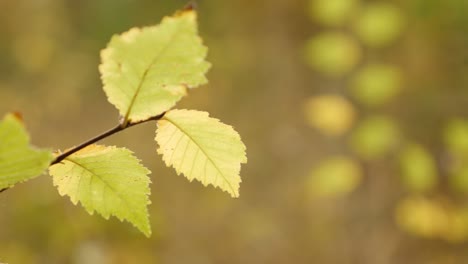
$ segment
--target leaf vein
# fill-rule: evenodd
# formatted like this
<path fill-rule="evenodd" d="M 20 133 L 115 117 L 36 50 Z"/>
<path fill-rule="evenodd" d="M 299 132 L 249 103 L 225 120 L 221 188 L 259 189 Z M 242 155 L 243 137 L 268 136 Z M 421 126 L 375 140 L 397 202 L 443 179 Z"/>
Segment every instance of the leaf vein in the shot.
<path fill-rule="evenodd" d="M 215 168 L 219 173 L 219 174 L 224 180 L 227 185 L 231 190 L 234 195 L 236 193 L 233 187 L 229 181 L 227 180 L 226 176 L 223 175 L 220 169 L 216 164 L 196 140 L 180 126 L 172 120 L 170 119 L 166 116 L 164 119 L 170 122 L 176 127 L 192 141 L 202 152 L 205 156 Z M 206 169 L 205 171 L 205 180 L 206 178 Z"/>

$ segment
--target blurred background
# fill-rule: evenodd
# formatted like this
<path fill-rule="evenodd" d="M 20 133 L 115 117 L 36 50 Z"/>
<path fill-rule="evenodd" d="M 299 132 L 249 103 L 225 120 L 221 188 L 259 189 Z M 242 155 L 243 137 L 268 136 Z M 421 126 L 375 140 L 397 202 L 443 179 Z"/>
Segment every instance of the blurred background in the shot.
<path fill-rule="evenodd" d="M 464 0 L 306 0 L 234 1 L 198 0 L 200 33 L 209 49 L 208 59 L 214 65 L 208 74 L 209 84 L 194 90 L 176 107 L 203 110 L 235 127 L 247 145 L 248 163 L 242 167 L 241 198 L 233 199 L 223 192 L 186 179 L 165 166 L 156 152 L 153 124 L 141 125 L 107 139 L 103 143 L 131 148 L 152 172 L 151 219 L 153 234 L 149 240 L 129 224 L 88 215 L 82 208 L 59 196 L 47 175 L 0 193 L 0 262 L 28 264 L 33 263 L 270 263 L 379 264 L 402 263 L 456 264 L 468 262 L 468 1 Z M 113 34 L 125 31 L 131 27 L 155 24 L 185 5 L 186 1 L 125 0 L 73 1 L 47 0 L 0 0 L 0 114 L 21 110 L 35 145 L 56 150 L 70 147 L 114 126 L 118 120 L 117 112 L 106 100 L 98 74 L 99 53 Z"/>

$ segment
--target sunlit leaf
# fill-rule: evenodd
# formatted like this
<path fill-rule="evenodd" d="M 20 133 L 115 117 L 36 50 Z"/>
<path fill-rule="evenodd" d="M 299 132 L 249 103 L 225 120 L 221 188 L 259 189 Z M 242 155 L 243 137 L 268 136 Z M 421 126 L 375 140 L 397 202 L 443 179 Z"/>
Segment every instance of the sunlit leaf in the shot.
<path fill-rule="evenodd" d="M 432 238 L 439 237 L 446 232 L 447 229 L 450 224 L 450 218 L 443 206 L 439 202 L 417 197 L 412 197 L 400 202 L 396 210 L 396 220 L 399 226 L 404 230 L 415 235 L 427 238 Z"/>
<path fill-rule="evenodd" d="M 381 47 L 392 43 L 401 34 L 404 23 L 404 18 L 400 10 L 392 4 L 387 2 L 375 2 L 364 6 L 359 15 L 355 24 L 355 31 L 363 42 L 370 47 Z"/>
<path fill-rule="evenodd" d="M 433 188 L 437 183 L 437 170 L 436 165 L 434 159 L 429 152 L 420 145 L 413 144 L 408 146 L 404 149 L 400 155 L 400 161 L 403 184 L 411 191 L 420 192 L 427 191 Z"/>
<path fill-rule="evenodd" d="M 399 140 L 399 130 L 394 121 L 384 116 L 373 116 L 365 119 L 358 124 L 351 137 L 350 144 L 354 151 L 364 159 L 371 159 L 378 158 L 389 152 L 393 148 L 395 147 Z"/>
<path fill-rule="evenodd" d="M 460 155 L 464 155 L 468 154 L 468 121 L 463 119 L 452 119 L 447 125 L 444 132 L 444 140 L 447 147 L 453 154 Z"/>
<path fill-rule="evenodd" d="M 205 74 L 210 66 L 205 60 L 207 49 L 202 43 L 197 31 L 196 13 L 192 11 L 182 11 L 171 17 L 164 18 L 160 25 L 142 28 L 134 28 L 122 34 L 113 37 L 107 47 L 101 54 L 102 62 L 100 66 L 101 78 L 104 84 L 104 89 L 110 102 L 116 106 L 122 116 L 127 120 L 136 121 L 143 120 L 161 113 L 173 107 L 186 93 L 186 88 L 192 88 L 206 83 Z"/>
<path fill-rule="evenodd" d="M 339 26 L 344 24 L 351 16 L 355 10 L 356 6 L 356 0 L 309 0 L 309 14 L 311 18 L 325 25 L 334 26 Z"/>
<path fill-rule="evenodd" d="M 399 227 L 411 234 L 425 238 L 436 238 L 445 240 L 449 242 L 460 242 L 468 239 L 468 208 L 461 207 L 450 203 L 444 203 L 438 200 L 430 199 L 419 197 L 410 197 L 400 202 L 396 210 L 396 219 Z"/>
<path fill-rule="evenodd" d="M 307 100 L 304 106 L 304 111 L 307 121 L 311 126 L 316 128 L 326 135 L 334 136 L 338 136 L 343 134 L 349 130 L 353 124 L 355 119 L 355 111 L 353 105 L 343 97 L 336 95 L 319 95 L 311 98 Z"/>
<path fill-rule="evenodd" d="M 131 223 L 147 236 L 151 235 L 151 230 L 148 218 L 148 213 L 147 206 L 150 202 L 148 198 L 150 191 L 149 186 L 150 180 L 147 175 L 151 172 L 148 169 L 141 165 L 139 160 L 133 156 L 132 152 L 124 148 L 109 147 L 97 145 L 92 145 L 75 153 L 68 157 L 60 163 L 53 165 L 49 170 L 53 178 L 54 185 L 57 186 L 59 192 L 62 196 L 66 195 L 70 197 L 72 203 L 77 204 L 79 201 L 85 209 L 92 215 L 95 211 L 102 215 L 107 220 L 112 214 L 121 220 L 125 220 Z"/>
<path fill-rule="evenodd" d="M 327 159 L 318 164 L 311 172 L 307 185 L 308 190 L 312 196 L 319 197 L 332 197 L 345 195 L 353 191 L 359 184 L 362 178 L 362 171 L 358 163 L 352 159 L 342 156 L 335 156 Z"/>
<path fill-rule="evenodd" d="M 449 121 L 444 130 L 444 141 L 446 146 L 448 150 L 451 155 L 450 164 L 449 162 L 450 170 L 450 174 L 449 181 L 453 189 L 459 192 L 468 193 L 468 167 L 466 162 L 468 159 L 468 121 L 460 118 L 456 118 Z"/>
<path fill-rule="evenodd" d="M 0 189 L 7 188 L 12 186 L 18 183 L 23 182 L 36 177 L 42 174 L 46 170 L 53 158 L 51 151 L 37 149 L 29 145 L 30 138 L 20 118 L 13 114 L 7 114 L 0 123 Z"/>
<path fill-rule="evenodd" d="M 208 113 L 191 110 L 172 110 L 167 113 L 162 120 L 158 121 L 158 128 L 155 140 L 159 145 L 158 153 L 162 155 L 167 166 L 171 166 L 175 168 L 178 174 L 182 173 L 191 181 L 195 179 L 203 183 L 205 186 L 209 184 L 220 188 L 235 197 L 239 197 L 239 186 L 241 181 L 240 174 L 241 163 L 247 163 L 245 151 L 245 147 L 240 138 L 239 134 L 230 126 L 223 124 L 217 119 L 209 117 Z"/>
<path fill-rule="evenodd" d="M 308 40 L 305 47 L 306 51 L 305 58 L 309 65 L 319 72 L 332 77 L 339 77 L 351 71 L 358 63 L 361 57 L 361 51 L 357 42 L 352 38 L 342 33 L 322 33 Z"/>
<path fill-rule="evenodd" d="M 401 87 L 401 73 L 398 68 L 390 65 L 378 64 L 371 64 L 366 66 L 357 73 L 354 78 L 351 87 L 353 95 L 359 102 L 365 105 L 372 106 L 382 105 L 392 99 L 399 91 Z"/>

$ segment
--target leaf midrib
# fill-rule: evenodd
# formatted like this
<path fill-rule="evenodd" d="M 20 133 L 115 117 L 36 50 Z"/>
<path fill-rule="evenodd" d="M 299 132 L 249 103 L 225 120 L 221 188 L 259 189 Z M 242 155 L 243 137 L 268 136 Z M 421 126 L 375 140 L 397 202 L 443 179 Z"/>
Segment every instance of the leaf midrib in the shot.
<path fill-rule="evenodd" d="M 97 178 L 115 194 L 116 194 L 117 197 L 127 205 L 127 207 L 133 216 L 133 217 L 137 217 L 134 219 L 140 219 L 138 215 L 135 210 L 131 210 L 134 208 L 120 195 L 120 193 L 113 188 L 109 183 L 100 177 L 100 176 L 84 166 L 75 160 L 69 157 L 65 159 L 65 160 L 75 164 L 76 165 L 82 168 L 86 171 L 90 172 L 89 173 Z M 92 210 L 96 211 L 98 210 L 94 209 Z M 81 178 L 80 176 L 80 182 L 81 180 L 82 176 Z"/>
<path fill-rule="evenodd" d="M 220 169 L 207 153 L 205 151 L 197 141 L 184 129 L 182 127 L 166 116 L 162 118 L 168 121 L 172 124 L 178 129 L 185 135 L 197 146 L 210 162 L 216 169 L 219 173 L 223 179 L 228 185 L 231 190 L 233 195 L 236 195 L 236 193 L 232 185 L 231 184 L 224 175 Z"/>
<path fill-rule="evenodd" d="M 145 70 L 141 79 L 133 96 L 126 114 L 124 120 L 127 122 L 137 98 L 140 93 L 141 88 L 142 88 L 149 71 L 162 56 L 167 50 L 171 45 L 170 44 L 174 41 L 175 37 L 179 34 L 180 30 L 180 24 L 178 24 L 176 29 L 168 41 L 165 45 L 160 51 L 153 59 Z"/>

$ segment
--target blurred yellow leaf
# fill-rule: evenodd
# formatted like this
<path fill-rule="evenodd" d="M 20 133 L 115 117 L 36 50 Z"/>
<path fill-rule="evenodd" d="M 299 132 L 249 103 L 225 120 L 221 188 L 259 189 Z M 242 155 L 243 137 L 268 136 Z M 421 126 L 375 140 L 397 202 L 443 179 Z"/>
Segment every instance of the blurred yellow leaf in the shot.
<path fill-rule="evenodd" d="M 325 25 L 332 26 L 339 26 L 344 24 L 350 17 L 353 13 L 355 9 L 356 5 L 356 0 L 309 0 L 309 7 L 308 11 L 311 18 Z"/>
<path fill-rule="evenodd" d="M 378 64 L 369 64 L 360 70 L 353 79 L 351 87 L 353 96 L 361 103 L 368 106 L 375 106 L 384 104 L 394 97 L 399 91 L 401 87 L 401 73 L 398 68 L 390 65 Z"/>
<path fill-rule="evenodd" d="M 460 242 L 468 238 L 468 212 L 467 208 L 454 206 L 453 204 L 446 204 L 439 201 L 420 197 L 410 197 L 400 202 L 396 209 L 396 220 L 398 225 L 404 230 L 411 234 L 425 238 L 437 238 L 445 240 L 449 242 Z"/>
<path fill-rule="evenodd" d="M 322 33 L 308 40 L 306 44 L 306 55 L 305 53 L 307 63 L 316 70 L 323 74 L 333 77 L 339 77 L 349 72 L 354 68 L 361 58 L 361 51 L 357 42 L 352 38 L 343 33 L 333 32 L 329 32 L 327 33 Z"/>
<path fill-rule="evenodd" d="M 445 129 L 444 134 L 444 140 L 447 147 L 453 154 L 457 155 L 468 154 L 468 121 L 461 119 L 452 119 L 448 124 Z"/>
<path fill-rule="evenodd" d="M 353 132 L 350 141 L 351 146 L 358 155 L 365 159 L 372 159 L 381 157 L 388 152 L 397 144 L 399 137 L 399 131 L 394 121 L 387 117 L 383 116 L 373 116 L 365 119 L 359 123 L 357 127 Z"/>
<path fill-rule="evenodd" d="M 355 111 L 353 105 L 344 98 L 337 95 L 322 95 L 320 96 L 313 97 L 307 100 L 304 106 L 304 111 L 308 124 L 316 128 L 323 133 L 330 136 L 339 136 L 348 131 L 353 124 L 355 119 Z"/>
<path fill-rule="evenodd" d="M 415 144 L 410 144 L 412 145 L 407 146 L 400 155 L 400 161 L 402 177 L 403 183 L 410 191 L 421 192 L 427 191 L 433 188 L 437 183 L 437 170 L 435 162 L 432 156 L 426 149 L 419 145 Z"/>
<path fill-rule="evenodd" d="M 375 3 L 372 3 L 364 6 L 354 26 L 356 32 L 365 45 L 372 47 L 381 47 L 390 44 L 401 34 L 404 22 L 404 18 L 401 12 L 397 7 L 390 3 L 382 2 Z"/>
<path fill-rule="evenodd" d="M 416 197 L 411 197 L 400 202 L 397 207 L 396 212 L 396 220 L 398 225 L 404 230 L 415 235 L 427 238 L 433 238 L 438 237 L 447 230 L 447 226 L 449 225 L 449 217 L 441 204 L 424 198 Z"/>
<path fill-rule="evenodd" d="M 309 194 L 314 197 L 329 197 L 342 196 L 348 194 L 357 188 L 362 178 L 362 172 L 358 163 L 353 159 L 343 156 L 335 156 L 327 159 L 323 161 L 316 167 L 312 169 L 307 185 Z"/>

